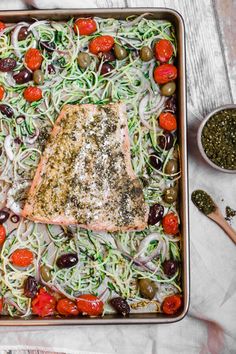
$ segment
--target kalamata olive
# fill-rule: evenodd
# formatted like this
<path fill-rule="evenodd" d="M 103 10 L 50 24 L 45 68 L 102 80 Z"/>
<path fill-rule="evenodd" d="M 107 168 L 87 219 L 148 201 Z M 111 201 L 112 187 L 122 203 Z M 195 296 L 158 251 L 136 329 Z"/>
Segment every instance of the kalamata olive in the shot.
<path fill-rule="evenodd" d="M 124 316 L 128 315 L 130 312 L 130 307 L 126 300 L 120 297 L 114 297 L 116 298 L 112 298 L 109 302 L 111 306 L 115 309 L 117 313 L 122 314 Z"/>
<path fill-rule="evenodd" d="M 115 44 L 114 47 L 114 51 L 115 55 L 118 60 L 122 60 L 127 57 L 128 53 L 126 49 L 120 45 L 119 44 Z"/>
<path fill-rule="evenodd" d="M 150 61 L 153 57 L 153 51 L 147 46 L 145 46 L 141 48 L 140 53 L 140 57 L 142 61 L 146 62 Z"/>
<path fill-rule="evenodd" d="M 34 71 L 33 75 L 33 79 L 35 83 L 39 85 L 43 84 L 44 80 L 44 75 L 42 71 L 41 70 L 37 70 L 35 71 Z"/>
<path fill-rule="evenodd" d="M 11 222 L 16 223 L 18 223 L 20 219 L 21 218 L 17 215 L 15 214 L 10 217 Z"/>
<path fill-rule="evenodd" d="M 178 161 L 174 159 L 170 159 L 167 163 L 165 167 L 165 173 L 170 175 L 174 174 L 178 172 Z"/>
<path fill-rule="evenodd" d="M 105 61 L 110 62 L 115 61 L 116 58 L 115 57 L 114 53 L 111 51 L 107 52 L 101 53 L 103 52 L 98 53 L 98 56 L 99 58 L 104 60 Z"/>
<path fill-rule="evenodd" d="M 158 143 L 159 147 L 163 150 L 170 150 L 172 148 L 174 141 L 174 139 L 173 134 L 168 132 L 164 132 L 163 134 L 158 137 Z"/>
<path fill-rule="evenodd" d="M 89 66 L 91 62 L 91 58 L 89 54 L 85 52 L 80 52 L 82 53 L 79 53 L 77 58 L 77 62 L 80 68 L 85 69 Z"/>
<path fill-rule="evenodd" d="M 28 82 L 32 80 L 33 78 L 33 76 L 31 72 L 28 69 L 24 69 L 22 70 L 18 73 L 13 75 L 13 77 L 17 84 L 23 84 Z"/>
<path fill-rule="evenodd" d="M 165 110 L 169 110 L 173 112 L 174 113 L 176 113 L 177 109 L 176 94 L 175 94 L 169 98 L 168 99 L 165 103 Z"/>
<path fill-rule="evenodd" d="M 24 287 L 24 295 L 29 298 L 34 298 L 37 293 L 38 288 L 38 284 L 36 280 L 33 276 L 27 276 L 29 277 L 25 280 Z"/>
<path fill-rule="evenodd" d="M 162 162 L 160 158 L 156 155 L 151 155 L 149 159 L 149 161 L 152 167 L 153 166 L 155 169 L 160 170 L 162 166 Z"/>
<path fill-rule="evenodd" d="M 163 264 L 163 270 L 166 275 L 170 276 L 174 275 L 177 271 L 178 267 L 178 262 L 174 260 L 165 260 Z"/>
<path fill-rule="evenodd" d="M 56 263 L 59 268 L 70 268 L 77 264 L 78 262 L 78 258 L 77 254 L 71 253 L 67 253 L 69 254 L 64 254 L 62 255 L 58 258 Z"/>
<path fill-rule="evenodd" d="M 149 279 L 148 278 L 144 278 L 139 280 L 139 286 L 140 292 L 143 297 L 148 299 L 151 300 L 153 299 L 157 291 L 157 287 L 155 283 Z"/>
<path fill-rule="evenodd" d="M 18 34 L 18 41 L 21 41 L 26 39 L 29 34 L 28 27 L 24 27 L 26 26 L 22 27 L 21 28 Z"/>
<path fill-rule="evenodd" d="M 16 61 L 12 58 L 6 58 L 4 59 L 0 59 L 0 71 L 4 72 L 8 72 L 13 70 L 16 66 Z"/>
<path fill-rule="evenodd" d="M 168 203 L 172 203 L 176 201 L 178 196 L 178 191 L 176 187 L 172 187 L 165 189 L 163 197 L 163 200 Z"/>
<path fill-rule="evenodd" d="M 1 113 L 9 118 L 11 118 L 12 117 L 14 113 L 13 109 L 9 106 L 5 104 L 0 104 L 0 111 Z"/>
<path fill-rule="evenodd" d="M 40 41 L 39 44 L 41 49 L 44 49 L 49 52 L 53 52 L 55 50 L 56 46 L 54 42 L 44 41 Z"/>
<path fill-rule="evenodd" d="M 151 206 L 149 210 L 148 223 L 150 225 L 154 225 L 159 222 L 162 218 L 164 214 L 164 207 L 160 204 L 156 203 Z"/>
<path fill-rule="evenodd" d="M 7 211 L 1 210 L 0 211 L 0 224 L 2 224 L 7 221 L 9 217 L 9 213 Z"/>
<path fill-rule="evenodd" d="M 170 81 L 172 82 L 169 82 L 165 84 L 161 87 L 161 92 L 163 96 L 169 96 L 173 95 L 176 89 L 176 85 L 174 81 Z"/>
<path fill-rule="evenodd" d="M 51 271 L 49 267 L 45 265 L 42 265 L 40 268 L 40 274 L 42 279 L 46 282 L 50 281 L 52 277 L 51 275 Z"/>
<path fill-rule="evenodd" d="M 54 73 L 56 73 L 55 66 L 54 68 L 53 64 L 49 64 L 48 67 L 48 72 L 49 74 Z"/>
<path fill-rule="evenodd" d="M 104 63 L 103 64 L 101 68 L 101 74 L 104 75 L 108 75 L 114 68 L 112 65 L 106 62 Z"/>

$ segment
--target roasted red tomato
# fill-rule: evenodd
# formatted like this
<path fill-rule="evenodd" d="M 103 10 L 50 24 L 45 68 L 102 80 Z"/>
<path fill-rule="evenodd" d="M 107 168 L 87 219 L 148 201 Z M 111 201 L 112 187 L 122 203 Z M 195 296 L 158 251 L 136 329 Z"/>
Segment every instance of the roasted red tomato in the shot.
<path fill-rule="evenodd" d="M 0 21 L 0 31 L 4 30 L 6 27 L 6 25 L 4 23 Z"/>
<path fill-rule="evenodd" d="M 85 314 L 91 316 L 98 316 L 102 314 L 104 305 L 102 301 L 100 299 L 93 295 L 89 294 L 85 294 L 80 296 L 77 298 L 77 307 L 80 313 Z"/>
<path fill-rule="evenodd" d="M 0 100 L 2 100 L 4 96 L 5 91 L 3 87 L 4 86 L 0 86 Z"/>
<path fill-rule="evenodd" d="M 25 55 L 25 62 L 28 68 L 33 71 L 40 69 L 42 62 L 43 58 L 41 53 L 40 50 L 33 48 L 29 48 L 31 49 L 28 49 Z"/>
<path fill-rule="evenodd" d="M 32 311 L 35 315 L 36 314 L 41 317 L 44 317 L 52 315 L 55 313 L 56 305 L 56 299 L 43 288 L 40 288 L 39 292 L 36 296 L 32 301 Z"/>
<path fill-rule="evenodd" d="M 80 18 L 76 20 L 74 26 L 74 31 L 77 35 L 78 33 L 81 35 L 89 35 L 93 33 L 97 30 L 97 26 L 95 20 L 91 18 Z"/>
<path fill-rule="evenodd" d="M 42 90 L 40 88 L 32 86 L 30 86 L 25 89 L 23 94 L 25 99 L 29 102 L 33 102 L 42 99 Z"/>
<path fill-rule="evenodd" d="M 165 298 L 162 305 L 162 309 L 165 314 L 171 315 L 176 313 L 179 308 L 180 308 L 182 304 L 182 300 L 180 295 L 172 295 Z"/>
<path fill-rule="evenodd" d="M 162 222 L 163 229 L 166 234 L 174 235 L 178 233 L 179 229 L 178 228 L 178 219 L 177 215 L 171 212 L 167 214 L 163 217 Z"/>
<path fill-rule="evenodd" d="M 0 224 L 0 247 L 2 246 L 5 241 L 6 237 L 6 231 L 4 226 Z"/>
<path fill-rule="evenodd" d="M 0 298 L 0 314 L 2 312 L 3 308 L 3 298 Z"/>
<path fill-rule="evenodd" d="M 160 84 L 164 84 L 177 78 L 177 70 L 175 66 L 171 64 L 163 64 L 155 68 L 154 73 L 154 79 L 156 83 Z"/>
<path fill-rule="evenodd" d="M 102 35 L 91 40 L 91 41 L 89 44 L 89 51 L 94 54 L 97 54 L 101 52 L 109 52 L 113 46 L 114 44 L 114 39 L 112 36 L 106 35 Z"/>
<path fill-rule="evenodd" d="M 30 250 L 26 249 L 17 249 L 11 254 L 10 259 L 11 263 L 16 266 L 21 267 L 27 267 L 31 265 L 33 261 L 34 257 L 33 253 Z"/>
<path fill-rule="evenodd" d="M 57 312 L 62 315 L 67 316 L 72 315 L 77 316 L 79 313 L 76 303 L 69 299 L 65 298 L 61 299 L 60 298 L 58 302 L 57 303 Z"/>
<path fill-rule="evenodd" d="M 171 131 L 176 130 L 177 126 L 177 123 L 175 115 L 169 112 L 164 112 L 160 114 L 159 119 L 159 126 L 163 129 L 167 131 Z"/>
<path fill-rule="evenodd" d="M 155 55 L 156 59 L 160 61 L 161 63 L 165 63 L 169 61 L 173 54 L 173 47 L 170 41 L 169 41 L 165 39 L 160 39 L 155 45 Z"/>

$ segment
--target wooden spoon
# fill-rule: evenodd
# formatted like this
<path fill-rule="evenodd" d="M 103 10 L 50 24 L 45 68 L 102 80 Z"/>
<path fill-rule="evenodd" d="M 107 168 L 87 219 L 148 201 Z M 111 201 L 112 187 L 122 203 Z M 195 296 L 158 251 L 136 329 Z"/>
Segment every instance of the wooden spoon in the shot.
<path fill-rule="evenodd" d="M 217 205 L 215 205 L 216 207 L 215 211 L 207 215 L 210 219 L 217 223 L 226 233 L 236 245 L 236 232 L 228 223 L 225 219 Z"/>

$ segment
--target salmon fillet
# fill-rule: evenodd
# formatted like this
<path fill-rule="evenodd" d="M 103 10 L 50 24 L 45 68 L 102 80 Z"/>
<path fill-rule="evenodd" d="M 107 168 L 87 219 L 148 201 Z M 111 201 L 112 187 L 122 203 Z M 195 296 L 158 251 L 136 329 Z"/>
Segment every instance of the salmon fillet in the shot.
<path fill-rule="evenodd" d="M 114 103 L 101 106 L 91 104 L 71 105 L 65 105 L 56 121 L 36 171 L 23 211 L 23 216 L 36 222 L 65 225 L 75 224 L 90 230 L 114 232 L 118 231 L 141 230 L 147 226 L 148 210 L 144 197 L 141 185 L 134 172 L 131 163 L 129 138 L 125 105 L 121 103 Z"/>

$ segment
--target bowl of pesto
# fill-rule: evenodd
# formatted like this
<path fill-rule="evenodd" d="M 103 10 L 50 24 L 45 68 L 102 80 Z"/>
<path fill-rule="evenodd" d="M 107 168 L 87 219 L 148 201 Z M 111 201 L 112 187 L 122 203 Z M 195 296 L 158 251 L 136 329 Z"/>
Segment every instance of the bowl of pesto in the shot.
<path fill-rule="evenodd" d="M 198 130 L 197 139 L 199 149 L 202 156 L 207 163 L 214 168 L 220 171 L 228 173 L 236 173 L 236 105 L 232 104 L 230 105 L 226 105 L 219 107 L 207 115 L 200 125 Z"/>

